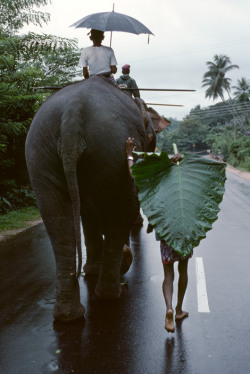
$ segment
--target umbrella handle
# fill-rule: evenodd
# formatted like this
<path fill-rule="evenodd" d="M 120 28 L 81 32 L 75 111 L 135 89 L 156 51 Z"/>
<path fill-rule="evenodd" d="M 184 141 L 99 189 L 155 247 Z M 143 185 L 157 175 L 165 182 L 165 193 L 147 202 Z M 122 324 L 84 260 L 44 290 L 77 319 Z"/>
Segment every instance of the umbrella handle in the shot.
<path fill-rule="evenodd" d="M 112 41 L 112 32 L 111 30 L 110 39 L 110 47 L 111 49 Z"/>

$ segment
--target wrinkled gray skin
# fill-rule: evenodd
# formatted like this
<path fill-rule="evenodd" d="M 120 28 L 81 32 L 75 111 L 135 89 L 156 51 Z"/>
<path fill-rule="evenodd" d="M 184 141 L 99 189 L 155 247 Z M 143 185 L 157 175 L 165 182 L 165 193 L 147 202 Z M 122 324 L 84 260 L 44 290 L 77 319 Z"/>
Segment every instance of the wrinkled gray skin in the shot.
<path fill-rule="evenodd" d="M 84 307 L 80 304 L 78 277 L 81 271 L 81 251 L 80 218 L 81 216 L 87 252 L 87 261 L 84 267 L 86 273 L 99 273 L 95 292 L 98 297 L 117 298 L 120 294 L 120 269 L 124 244 L 128 239 L 131 224 L 138 214 L 139 208 L 135 186 L 129 175 L 125 149 L 125 143 L 128 137 L 134 137 L 137 150 L 153 151 L 155 147 L 155 131 L 150 119 L 146 129 L 141 112 L 133 99 L 113 85 L 104 77 L 92 77 L 84 81 L 68 86 L 54 94 L 40 107 L 31 125 L 26 142 L 26 159 L 32 185 L 44 223 L 52 244 L 56 262 L 57 286 L 57 298 L 53 313 L 56 320 L 67 322 L 80 318 L 84 313 Z M 76 267 L 76 248 L 78 255 L 78 271 Z M 151 134 L 152 141 L 148 145 L 148 134 Z"/>

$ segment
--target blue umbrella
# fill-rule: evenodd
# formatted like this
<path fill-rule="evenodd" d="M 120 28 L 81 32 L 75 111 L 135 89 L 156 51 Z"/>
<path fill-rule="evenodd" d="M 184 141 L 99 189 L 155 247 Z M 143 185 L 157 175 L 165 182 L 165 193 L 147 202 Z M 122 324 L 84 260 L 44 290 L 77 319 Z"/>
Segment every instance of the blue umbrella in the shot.
<path fill-rule="evenodd" d="M 103 31 L 103 32 L 108 31 L 118 31 L 136 34 L 150 34 L 154 35 L 147 27 L 137 20 L 131 17 L 124 14 L 118 13 L 113 11 L 111 12 L 105 12 L 95 13 L 87 16 L 79 20 L 69 27 L 73 26 L 76 28 L 80 28 L 95 29 Z"/>

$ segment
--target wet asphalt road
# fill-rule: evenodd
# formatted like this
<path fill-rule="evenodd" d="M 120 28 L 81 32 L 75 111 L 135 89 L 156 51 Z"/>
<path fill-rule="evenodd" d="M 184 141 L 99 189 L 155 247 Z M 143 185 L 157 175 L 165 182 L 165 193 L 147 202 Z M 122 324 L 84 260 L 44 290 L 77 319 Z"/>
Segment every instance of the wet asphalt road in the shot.
<path fill-rule="evenodd" d="M 52 312 L 55 295 L 55 265 L 50 243 L 42 223 L 0 244 L 0 374 L 67 374 L 71 373 L 84 374 L 161 374 L 165 373 L 210 374 L 221 374 L 250 373 L 250 326 L 249 322 L 250 294 L 250 182 L 228 173 L 226 191 L 217 222 L 207 236 L 195 250 L 189 266 L 189 283 L 184 306 L 190 313 L 190 317 L 177 325 L 175 334 L 167 333 L 164 328 L 165 307 L 161 289 L 163 275 L 158 242 L 155 242 L 154 234 L 146 234 L 146 222 L 142 229 L 132 233 L 132 246 L 134 254 L 133 265 L 127 274 L 122 277 L 122 282 L 129 282 L 124 286 L 121 301 L 110 304 L 101 304 L 92 299 L 95 283 L 94 279 L 80 278 L 81 300 L 86 309 L 85 320 L 80 323 L 66 326 L 53 323 Z M 195 257 L 202 257 L 204 265 L 210 313 L 199 313 L 197 303 Z"/>

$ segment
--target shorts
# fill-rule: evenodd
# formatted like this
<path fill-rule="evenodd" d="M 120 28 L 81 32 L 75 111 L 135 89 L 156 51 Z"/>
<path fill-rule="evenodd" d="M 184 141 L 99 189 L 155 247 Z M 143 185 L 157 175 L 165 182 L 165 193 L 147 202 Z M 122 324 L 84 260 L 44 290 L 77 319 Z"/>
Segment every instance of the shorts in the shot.
<path fill-rule="evenodd" d="M 163 264 L 172 264 L 177 261 L 183 260 L 187 260 L 191 258 L 193 254 L 193 249 L 188 255 L 184 256 L 182 255 L 177 252 L 163 240 L 161 240 L 160 245 L 162 261 Z"/>

